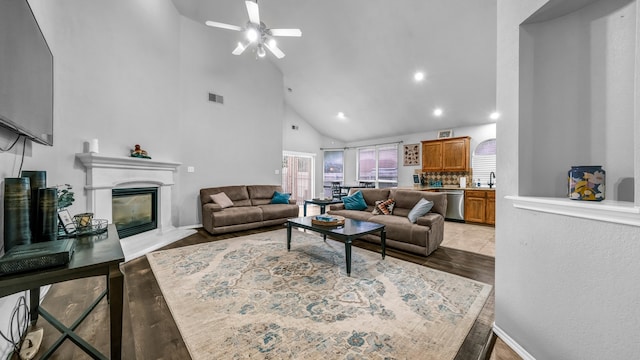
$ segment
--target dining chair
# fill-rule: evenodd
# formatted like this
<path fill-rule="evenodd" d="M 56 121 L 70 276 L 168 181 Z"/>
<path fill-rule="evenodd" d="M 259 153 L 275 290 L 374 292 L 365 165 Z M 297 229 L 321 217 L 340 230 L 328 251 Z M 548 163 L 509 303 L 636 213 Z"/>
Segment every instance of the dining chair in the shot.
<path fill-rule="evenodd" d="M 332 194 L 332 198 L 337 199 L 343 199 L 341 198 L 348 195 L 348 194 L 344 192 L 343 193 L 342 187 L 340 182 L 332 182 L 331 188 Z"/>

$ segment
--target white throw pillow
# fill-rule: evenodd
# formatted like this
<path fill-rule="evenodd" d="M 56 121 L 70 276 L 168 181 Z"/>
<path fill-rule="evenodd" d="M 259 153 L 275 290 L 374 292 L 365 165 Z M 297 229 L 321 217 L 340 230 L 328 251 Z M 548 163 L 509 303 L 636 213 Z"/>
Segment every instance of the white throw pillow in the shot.
<path fill-rule="evenodd" d="M 223 192 L 222 192 L 210 196 L 211 200 L 215 203 L 219 205 L 223 208 L 231 207 L 234 205 L 233 203 L 227 195 Z"/>
<path fill-rule="evenodd" d="M 411 223 L 416 223 L 417 219 L 418 218 L 426 214 L 430 211 L 434 204 L 434 203 L 423 198 L 418 201 L 418 202 L 413 208 L 410 212 L 407 217 Z"/>

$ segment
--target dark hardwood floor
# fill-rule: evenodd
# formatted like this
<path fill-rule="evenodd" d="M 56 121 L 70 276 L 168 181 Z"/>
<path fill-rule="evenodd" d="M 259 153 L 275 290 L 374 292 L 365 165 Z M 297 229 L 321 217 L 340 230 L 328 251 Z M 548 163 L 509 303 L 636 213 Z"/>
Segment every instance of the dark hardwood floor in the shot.
<path fill-rule="evenodd" d="M 121 265 L 125 281 L 125 303 L 123 324 L 123 359 L 189 359 L 190 357 L 148 263 L 146 257 L 141 257 Z M 494 258 L 487 256 L 454 249 L 441 247 L 428 257 L 423 257 L 391 249 L 386 250 L 390 256 L 494 285 Z M 89 305 L 105 285 L 104 278 L 90 278 L 54 284 L 41 305 L 64 323 L 70 326 L 85 306 Z M 483 352 L 490 336 L 494 315 L 494 295 L 493 290 L 481 313 L 458 353 L 457 360 L 478 359 Z M 105 299 L 94 311 L 78 328 L 79 334 L 104 354 L 109 355 L 108 335 L 109 331 L 108 309 Z M 166 249 L 231 238 L 261 232 L 282 229 L 281 225 L 262 229 L 212 236 L 200 228 L 197 233 L 163 248 Z M 54 359 L 90 359 L 69 341 L 65 342 L 54 355 Z M 40 353 L 54 343 L 59 334 L 41 318 L 36 326 L 45 328 L 45 336 Z M 380 246 L 357 240 L 353 245 L 378 252 Z M 517 359 L 517 357 L 508 357 L 504 359 Z"/>

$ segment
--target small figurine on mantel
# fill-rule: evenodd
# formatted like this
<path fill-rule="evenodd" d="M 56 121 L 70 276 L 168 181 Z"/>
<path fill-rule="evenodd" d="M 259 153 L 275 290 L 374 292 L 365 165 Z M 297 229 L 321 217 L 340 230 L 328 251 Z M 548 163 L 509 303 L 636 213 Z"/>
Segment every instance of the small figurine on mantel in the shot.
<path fill-rule="evenodd" d="M 133 157 L 149 159 L 151 159 L 151 158 L 145 150 L 141 149 L 140 145 L 138 144 L 136 144 L 133 150 L 131 150 L 130 156 Z"/>

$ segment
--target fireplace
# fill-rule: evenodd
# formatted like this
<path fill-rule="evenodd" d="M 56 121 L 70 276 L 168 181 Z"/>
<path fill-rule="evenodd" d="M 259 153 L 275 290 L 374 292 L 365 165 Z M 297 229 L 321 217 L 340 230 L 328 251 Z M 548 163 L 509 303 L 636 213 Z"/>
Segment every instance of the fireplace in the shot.
<path fill-rule="evenodd" d="M 157 187 L 146 187 L 144 188 L 120 188 L 112 189 L 112 217 L 120 239 L 157 228 Z"/>
<path fill-rule="evenodd" d="M 121 156 L 107 156 L 96 153 L 82 153 L 75 156 L 86 167 L 86 178 L 87 210 L 94 213 L 94 218 L 105 219 L 110 223 L 115 223 L 113 213 L 113 191 L 138 188 L 152 188 L 156 189 L 155 202 L 155 225 L 153 229 L 122 239 L 121 244 L 126 261 L 142 256 L 151 251 L 193 234 L 196 230 L 176 228 L 172 224 L 172 188 L 174 184 L 174 175 L 181 163 Z M 148 215 L 142 217 L 149 219 Z"/>

